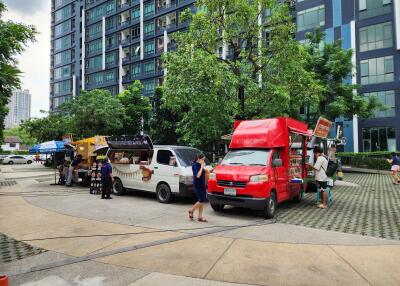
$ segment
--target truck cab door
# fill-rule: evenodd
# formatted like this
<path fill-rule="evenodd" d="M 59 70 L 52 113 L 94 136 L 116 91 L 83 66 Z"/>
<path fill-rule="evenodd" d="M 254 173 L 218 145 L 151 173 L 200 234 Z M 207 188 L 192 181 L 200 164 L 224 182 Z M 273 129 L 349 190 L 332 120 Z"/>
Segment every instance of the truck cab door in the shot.
<path fill-rule="evenodd" d="M 276 190 L 277 192 L 278 202 L 281 202 L 286 200 L 289 199 L 288 186 L 288 166 L 285 165 L 285 160 L 283 160 L 284 156 L 283 157 L 284 148 L 278 148 L 274 150 L 273 151 L 272 158 L 271 163 L 272 163 L 274 159 L 281 159 L 283 163 L 282 166 L 277 166 L 273 167 L 273 175 L 275 179 Z"/>
<path fill-rule="evenodd" d="M 159 149 L 153 160 L 155 160 L 154 169 L 154 175 L 155 183 L 164 182 L 168 184 L 170 188 L 173 193 L 179 192 L 179 169 L 176 164 L 171 164 L 171 158 L 176 157 L 172 150 L 164 149 Z M 154 190 L 155 192 L 156 187 L 155 185 Z"/>

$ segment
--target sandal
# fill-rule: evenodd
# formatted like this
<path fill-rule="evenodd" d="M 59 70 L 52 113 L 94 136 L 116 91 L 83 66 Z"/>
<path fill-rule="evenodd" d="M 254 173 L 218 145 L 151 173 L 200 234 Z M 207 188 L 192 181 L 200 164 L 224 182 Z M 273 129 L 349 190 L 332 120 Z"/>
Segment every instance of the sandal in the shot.
<path fill-rule="evenodd" d="M 188 211 L 189 215 L 189 219 L 193 221 L 194 219 L 193 212 L 190 210 Z"/>
<path fill-rule="evenodd" d="M 201 222 L 208 222 L 207 219 L 202 218 L 198 218 L 198 221 Z"/>

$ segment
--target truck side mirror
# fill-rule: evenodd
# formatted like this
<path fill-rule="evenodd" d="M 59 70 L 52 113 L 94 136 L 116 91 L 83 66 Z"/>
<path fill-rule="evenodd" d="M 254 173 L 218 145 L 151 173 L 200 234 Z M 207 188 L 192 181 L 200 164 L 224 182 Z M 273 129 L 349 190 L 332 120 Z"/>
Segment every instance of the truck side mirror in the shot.
<path fill-rule="evenodd" d="M 279 167 L 283 166 L 283 162 L 282 159 L 274 159 L 272 162 L 272 167 Z"/>

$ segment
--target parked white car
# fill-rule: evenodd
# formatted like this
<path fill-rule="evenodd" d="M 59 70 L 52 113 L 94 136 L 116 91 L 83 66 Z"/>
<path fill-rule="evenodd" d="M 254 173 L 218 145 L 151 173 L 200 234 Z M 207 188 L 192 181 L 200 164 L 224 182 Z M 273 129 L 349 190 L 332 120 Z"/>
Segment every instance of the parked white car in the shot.
<path fill-rule="evenodd" d="M 108 152 L 108 157 L 113 168 L 113 174 L 114 178 L 113 191 L 114 195 L 122 195 L 128 190 L 136 190 L 154 192 L 161 203 L 169 203 L 174 196 L 194 196 L 192 167 L 192 163 L 197 154 L 202 154 L 200 150 L 194 148 L 182 146 L 153 146 L 149 137 L 147 143 L 143 141 L 138 143 L 137 137 L 129 137 L 119 136 L 115 139 L 112 137 L 106 139 L 110 148 Z"/>
<path fill-rule="evenodd" d="M 34 161 L 30 158 L 28 158 L 22 155 L 12 155 L 5 157 L 2 161 L 3 164 L 11 164 L 9 165 L 16 164 L 30 164 Z"/>

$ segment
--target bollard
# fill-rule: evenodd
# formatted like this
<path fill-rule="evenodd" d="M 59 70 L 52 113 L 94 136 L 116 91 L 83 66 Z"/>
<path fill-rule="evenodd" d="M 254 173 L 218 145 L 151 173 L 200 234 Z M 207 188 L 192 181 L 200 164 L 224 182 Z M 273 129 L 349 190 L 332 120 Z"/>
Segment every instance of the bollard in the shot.
<path fill-rule="evenodd" d="M 8 283 L 8 276 L 6 275 L 0 275 L 0 286 L 6 286 L 10 285 Z"/>

